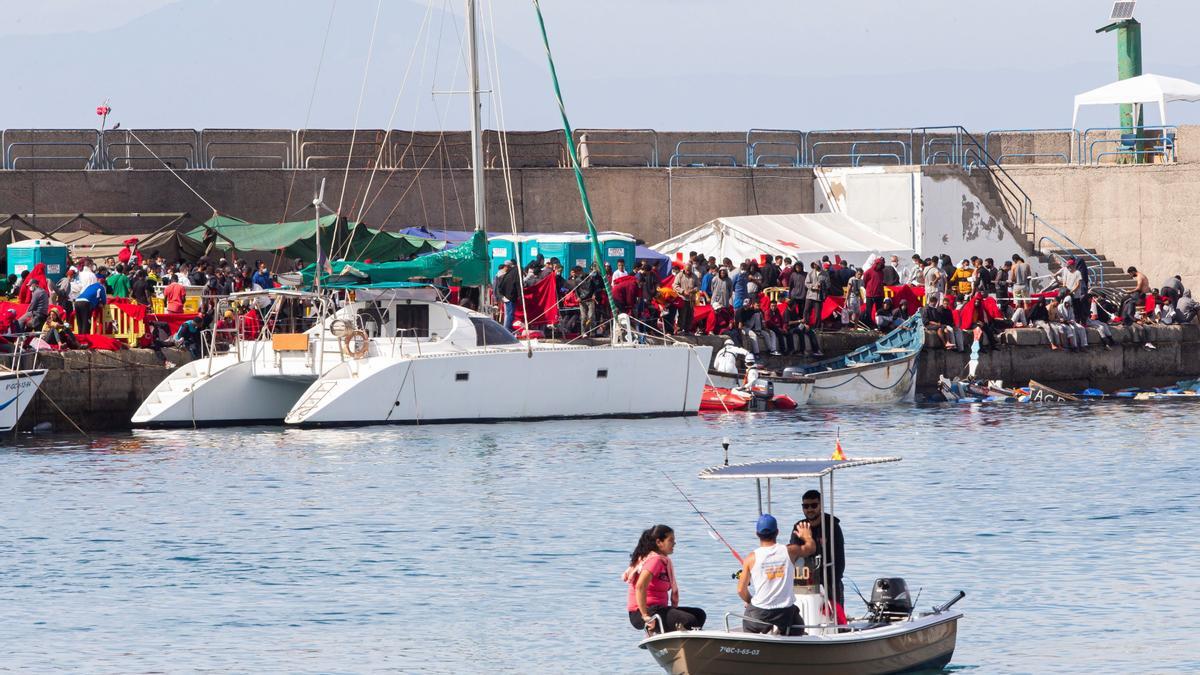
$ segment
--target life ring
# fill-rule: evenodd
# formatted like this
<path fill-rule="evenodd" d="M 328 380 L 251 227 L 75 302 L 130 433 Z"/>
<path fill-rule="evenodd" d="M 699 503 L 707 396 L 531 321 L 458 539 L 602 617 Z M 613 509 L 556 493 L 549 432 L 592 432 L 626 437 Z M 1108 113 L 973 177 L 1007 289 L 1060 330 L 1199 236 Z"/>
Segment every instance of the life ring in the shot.
<path fill-rule="evenodd" d="M 347 353 L 357 359 L 364 358 L 368 353 L 370 344 L 368 334 L 362 330 L 355 330 L 346 334 L 343 339 L 344 348 Z M 358 347 L 354 346 L 357 339 Z"/>

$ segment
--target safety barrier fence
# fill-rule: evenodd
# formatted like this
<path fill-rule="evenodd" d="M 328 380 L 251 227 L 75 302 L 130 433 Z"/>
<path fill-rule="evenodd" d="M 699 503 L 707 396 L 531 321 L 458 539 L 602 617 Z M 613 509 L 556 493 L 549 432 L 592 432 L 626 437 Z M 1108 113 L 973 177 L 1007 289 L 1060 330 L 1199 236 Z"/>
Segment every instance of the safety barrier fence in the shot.
<path fill-rule="evenodd" d="M 962 126 L 810 130 L 753 128 L 744 134 L 659 132 L 651 129 L 580 129 L 575 132 L 582 164 L 593 167 L 732 167 L 773 168 L 855 167 L 873 165 L 961 165 L 1164 163 L 1177 162 L 1179 134 L 1176 126 L 1145 126 L 1130 130 L 1116 127 L 990 130 L 982 134 L 982 142 L 968 140 Z M 163 163 L 177 169 L 332 168 L 414 168 L 427 165 L 456 169 L 469 167 L 470 141 L 467 132 L 421 132 L 397 130 L 177 129 L 106 130 L 68 129 L 9 129 L 0 131 L 0 169 L 124 170 L 162 168 Z M 566 167 L 568 150 L 561 132 L 511 132 L 506 135 L 510 165 L 518 167 Z M 490 167 L 499 166 L 502 155 L 499 133 L 485 131 L 485 160 Z"/>

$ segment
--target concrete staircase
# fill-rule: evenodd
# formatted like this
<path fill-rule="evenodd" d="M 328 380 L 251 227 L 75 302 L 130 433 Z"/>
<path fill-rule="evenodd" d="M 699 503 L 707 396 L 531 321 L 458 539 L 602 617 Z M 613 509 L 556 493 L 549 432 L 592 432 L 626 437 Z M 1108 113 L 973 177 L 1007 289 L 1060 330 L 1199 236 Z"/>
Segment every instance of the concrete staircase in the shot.
<path fill-rule="evenodd" d="M 1085 261 L 1089 268 L 1091 285 L 1105 287 L 1129 292 L 1134 286 L 1133 280 L 1126 274 L 1125 269 L 1095 249 L 1087 248 L 1063 248 L 1047 246 L 1038 252 L 1034 231 L 1023 231 L 1019 223 L 1015 222 L 1013 213 L 1021 207 L 1007 203 L 1003 190 L 996 185 L 997 178 L 994 172 L 977 170 L 963 173 L 963 179 L 974 188 L 975 195 L 990 213 L 1001 214 L 1008 231 L 1021 243 L 1021 248 L 1039 261 L 1053 272 L 1057 272 L 1062 265 L 1061 261 L 1068 257 L 1078 255 Z"/>
<path fill-rule="evenodd" d="M 1132 291 L 1135 286 L 1134 280 L 1124 271 L 1126 270 L 1093 249 L 1053 249 L 1041 254 L 1037 257 L 1048 266 L 1052 272 L 1057 272 L 1061 268 L 1060 260 L 1073 256 L 1080 256 L 1088 265 L 1090 282 L 1093 286 L 1102 285 L 1107 288 L 1115 289 L 1127 292 Z M 1100 264 L 1095 261 L 1098 257 Z"/>

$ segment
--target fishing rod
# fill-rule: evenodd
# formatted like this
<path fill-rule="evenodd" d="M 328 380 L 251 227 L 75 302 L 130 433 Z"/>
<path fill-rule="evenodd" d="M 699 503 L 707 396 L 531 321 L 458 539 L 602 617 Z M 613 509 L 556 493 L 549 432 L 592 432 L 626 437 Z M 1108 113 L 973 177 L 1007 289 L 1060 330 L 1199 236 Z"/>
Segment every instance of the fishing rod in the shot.
<path fill-rule="evenodd" d="M 721 543 L 725 545 L 739 564 L 744 562 L 742 557 L 727 541 L 712 524 L 702 512 L 666 472 L 662 471 L 664 476 L 675 488 L 708 527 L 710 531 Z"/>

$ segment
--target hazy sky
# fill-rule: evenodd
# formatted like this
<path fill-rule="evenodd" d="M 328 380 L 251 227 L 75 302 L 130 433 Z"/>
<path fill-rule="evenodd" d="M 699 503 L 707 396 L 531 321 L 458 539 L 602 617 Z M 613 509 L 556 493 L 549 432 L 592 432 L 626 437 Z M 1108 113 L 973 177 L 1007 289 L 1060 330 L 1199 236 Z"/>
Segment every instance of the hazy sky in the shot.
<path fill-rule="evenodd" d="M 653 128 L 663 130 L 815 129 L 960 124 L 976 130 L 1069 126 L 1073 95 L 1116 79 L 1116 35 L 1092 32 L 1107 22 L 1111 0 L 839 0 L 542 0 L 572 123 L 577 127 Z M 304 127 L 310 99 L 316 94 L 307 127 L 348 128 L 354 125 L 378 0 L 0 0 L 6 101 L 0 127 L 95 127 L 95 107 L 107 98 L 124 128 Z M 431 128 L 463 129 L 468 125 L 463 96 L 433 92 L 464 89 L 462 0 L 383 0 L 358 127 Z M 510 129 L 552 129 L 559 125 L 532 5 L 528 0 L 481 0 L 489 39 L 493 7 L 504 116 Z M 1141 0 L 1136 15 L 1143 23 L 1145 71 L 1200 81 L 1200 51 L 1194 42 L 1200 4 L 1189 0 Z M 1171 122 L 1200 123 L 1200 104 L 1169 104 Z M 1097 108 L 1081 115 L 1080 127 L 1116 123 L 1116 109 Z M 488 126 L 495 127 L 496 96 L 487 96 Z"/>

